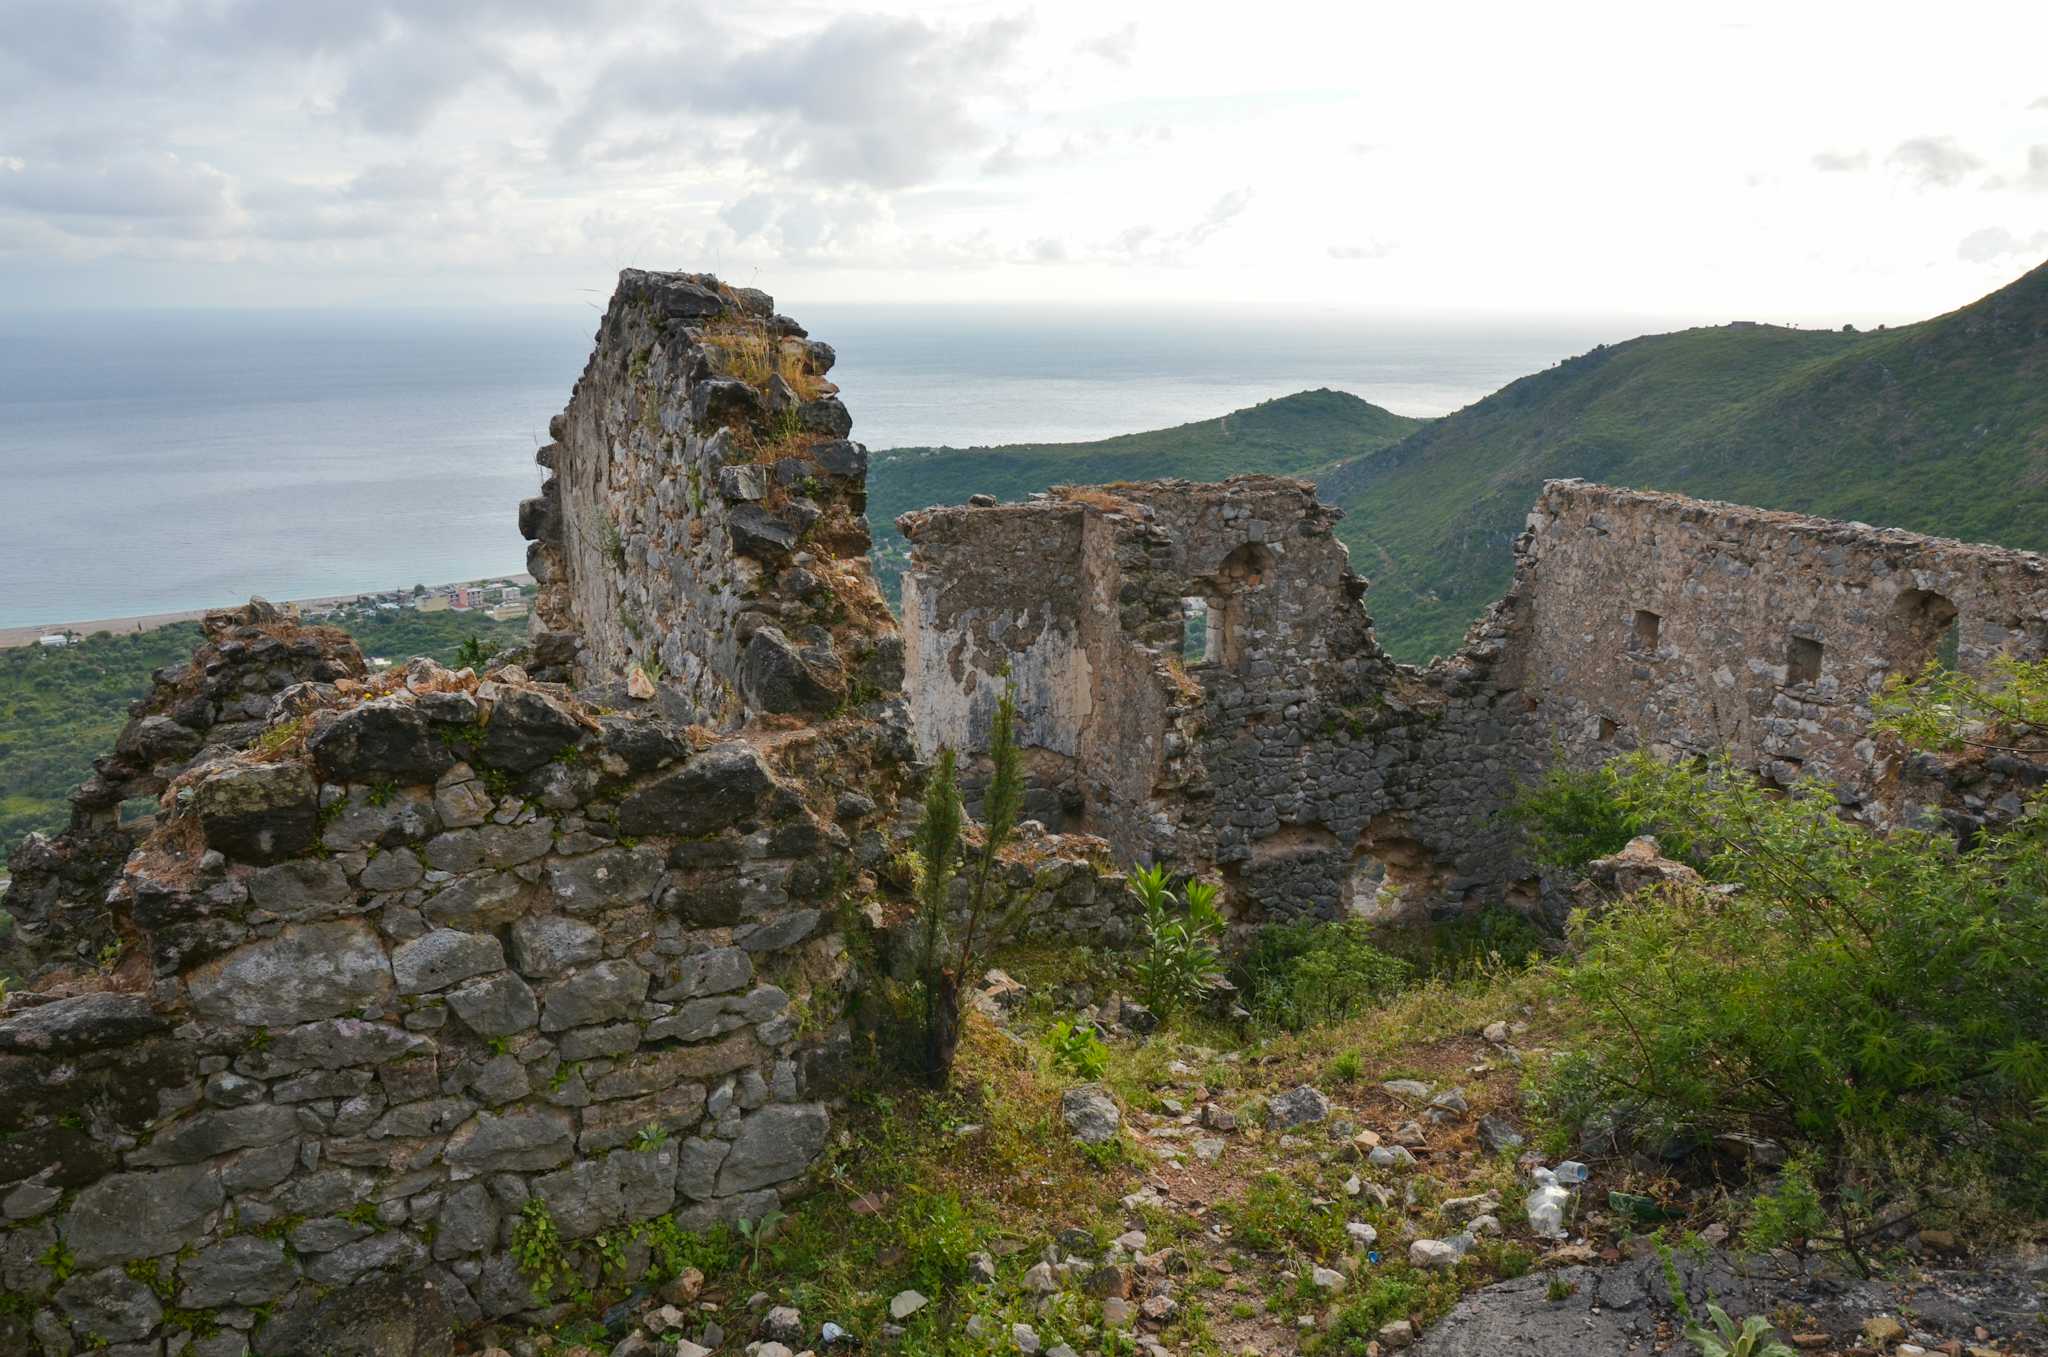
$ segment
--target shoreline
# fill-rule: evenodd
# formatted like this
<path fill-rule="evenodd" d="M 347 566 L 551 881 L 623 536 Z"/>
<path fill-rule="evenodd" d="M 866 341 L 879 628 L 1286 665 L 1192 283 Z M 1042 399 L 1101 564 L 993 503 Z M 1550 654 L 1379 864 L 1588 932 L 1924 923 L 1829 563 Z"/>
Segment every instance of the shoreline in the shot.
<path fill-rule="evenodd" d="M 166 612 L 16 626 L 0 627 L 0 650 L 36 644 L 42 636 L 65 633 L 87 636 L 99 631 L 130 633 L 148 631 L 184 622 L 197 622 L 207 613 L 248 601 L 244 599 L 193 609 Z M 382 598 L 395 593 L 409 593 L 410 585 L 400 589 L 272 601 L 282 608 L 328 609 Z M 534 582 L 526 572 L 521 571 L 429 586 L 430 594 L 489 580 L 502 580 L 523 586 Z"/>

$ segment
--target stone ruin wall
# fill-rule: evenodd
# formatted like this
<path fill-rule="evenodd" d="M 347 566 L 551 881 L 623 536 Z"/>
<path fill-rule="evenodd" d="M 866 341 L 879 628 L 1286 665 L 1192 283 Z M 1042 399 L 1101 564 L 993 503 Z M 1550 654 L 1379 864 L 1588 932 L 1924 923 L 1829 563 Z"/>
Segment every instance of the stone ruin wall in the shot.
<path fill-rule="evenodd" d="M 622 685 L 637 668 L 653 679 L 666 711 L 677 718 L 729 731 L 762 714 L 817 717 L 900 688 L 900 641 L 870 574 L 865 506 L 866 449 L 847 438 L 852 420 L 827 376 L 836 356 L 757 290 L 729 287 L 709 275 L 624 271 L 600 326 L 591 358 L 536 460 L 550 472 L 539 495 L 520 506 L 520 524 L 540 591 L 532 622 L 538 644 L 573 654 L 574 679 L 584 686 Z"/>
<path fill-rule="evenodd" d="M 2029 553 L 1567 480 L 1548 484 L 1518 545 L 1514 583 L 1454 654 L 1422 669 L 1389 661 L 1372 637 L 1358 581 L 1329 529 L 1336 516 L 1304 482 L 1248 476 L 1214 486 L 1168 482 L 1055 492 L 1027 504 L 924 510 L 900 521 L 914 548 L 904 596 L 918 747 L 980 747 L 1006 658 L 1025 710 L 1024 739 L 1075 761 L 1079 809 L 1068 826 L 1102 835 L 1120 860 L 1163 860 L 1190 871 L 1220 868 L 1239 917 L 1441 918 L 1495 902 L 1556 915 L 1567 903 L 1524 861 L 1504 810 L 1559 755 L 1584 766 L 1640 746 L 1667 758 L 1720 751 L 1780 786 L 1809 775 L 1834 785 L 1848 813 L 1883 828 L 1942 814 L 1960 831 L 2010 817 L 2048 770 L 2010 760 L 1909 756 L 1871 731 L 1870 700 L 1891 673 L 1912 673 L 1947 648 L 1964 671 L 1982 673 L 1993 656 L 2048 654 L 2048 563 Z M 1216 643 L 1180 667 L 1187 598 L 1202 599 Z M 1105 698 L 1106 674 L 1131 684 L 1123 701 Z M 1005 648 L 1028 636 L 1027 664 Z"/>
<path fill-rule="evenodd" d="M 2029 660 L 2048 655 L 2048 560 L 2031 553 L 1729 504 L 1554 480 L 1534 506 L 1520 551 L 1499 681 L 1530 699 L 1535 727 L 1582 763 L 1641 748 L 1667 759 L 1726 752 L 1776 786 L 1813 776 L 1834 787 L 1847 812 L 1882 829 L 1920 821 L 1928 811 L 1946 814 L 1958 826 L 2006 819 L 2019 811 L 2015 786 L 2039 783 L 2040 771 L 2008 759 L 1957 761 L 1907 753 L 1872 733 L 1871 701 L 1892 674 L 1915 674 L 1934 658 L 1980 676 L 2000 654 Z"/>
<path fill-rule="evenodd" d="M 633 1280 L 648 1264 L 643 1224 L 670 1215 L 682 1229 L 759 1214 L 805 1186 L 852 1043 L 842 1011 L 857 974 L 842 936 L 852 897 L 886 861 L 910 758 L 897 637 L 865 563 L 864 457 L 824 376 L 832 357 L 761 296 L 694 275 L 626 273 L 543 464 L 555 473 L 519 514 L 543 593 L 530 646 L 470 673 L 421 661 L 372 679 L 345 635 L 295 625 L 263 604 L 213 618 L 191 667 L 164 672 L 75 804 L 72 827 L 17 849 L 6 907 L 21 920 L 0 968 L 30 980 L 0 1011 L 0 1352 L 210 1357 L 308 1352 L 367 1313 L 401 1352 L 411 1335 L 487 1317 L 553 1318 L 509 1252 L 522 1208 L 539 1200 L 567 1242 L 609 1235 Z M 1088 864 L 1049 853 L 1027 882 L 1046 916 L 1098 920 L 1109 896 Z M 157 814 L 123 826 L 120 804 L 154 797 Z"/>
<path fill-rule="evenodd" d="M 1534 775 L 1518 725 L 1525 711 L 1482 679 L 1483 666 L 1452 665 L 1428 683 L 1380 652 L 1360 601 L 1365 589 L 1332 531 L 1338 511 L 1317 501 L 1309 482 L 1251 475 L 1214 485 L 1166 482 L 1059 491 L 1028 504 L 937 509 L 906 515 L 899 523 L 913 547 L 904 596 L 910 697 L 919 749 L 982 748 L 1005 665 L 1019 692 L 1023 740 L 1072 761 L 1075 783 L 1063 827 L 1102 836 L 1119 860 L 1166 860 L 1191 870 L 1220 867 L 1242 917 L 1460 910 L 1509 889 L 1499 809 L 1514 776 Z M 1202 613 L 1210 642 L 1200 655 L 1183 655 L 1190 612 Z"/>

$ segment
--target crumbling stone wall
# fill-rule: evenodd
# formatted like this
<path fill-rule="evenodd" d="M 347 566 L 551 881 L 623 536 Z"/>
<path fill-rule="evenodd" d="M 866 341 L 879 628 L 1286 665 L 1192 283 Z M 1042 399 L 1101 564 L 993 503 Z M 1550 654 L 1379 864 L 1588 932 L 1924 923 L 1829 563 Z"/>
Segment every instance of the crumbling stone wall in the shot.
<path fill-rule="evenodd" d="M 541 586 L 532 622 L 538 645 L 574 654 L 574 681 L 585 686 L 625 683 L 636 671 L 654 683 L 677 718 L 729 730 L 760 714 L 822 715 L 900 687 L 900 644 L 869 571 L 865 500 L 866 449 L 849 439 L 850 417 L 828 378 L 835 352 L 775 309 L 769 295 L 702 275 L 625 270 L 599 328 L 591 359 L 537 459 L 550 473 L 539 495 L 519 506 L 530 569 Z"/>
<path fill-rule="evenodd" d="M 1503 636 L 1501 679 L 1529 699 L 1535 724 L 1582 762 L 1641 747 L 1668 759 L 1726 751 L 1740 764 L 1779 786 L 1813 776 L 1833 786 L 1847 811 L 1881 828 L 1909 822 L 1946 805 L 1979 822 L 2018 813 L 2012 781 L 2039 777 L 2009 758 L 1998 767 L 1906 756 L 1895 742 L 1873 736 L 1871 702 L 1892 675 L 1913 675 L 1935 658 L 1980 675 L 1999 654 L 2034 659 L 2048 653 L 2048 561 L 2034 554 L 1780 512 L 1568 481 L 1547 483 L 1523 540 Z"/>
<path fill-rule="evenodd" d="M 23 920 L 8 968 L 34 980 L 0 1005 L 0 1338 L 0 1351 L 208 1357 L 308 1350 L 367 1323 L 381 1334 L 366 1350 L 411 1351 L 413 1335 L 484 1316 L 552 1317 L 510 1252 L 522 1212 L 543 1212 L 568 1244 L 603 1234 L 629 1282 L 648 1266 L 647 1223 L 754 1218 L 801 1187 L 829 1132 L 828 1103 L 852 1045 L 841 1011 L 856 974 L 840 926 L 890 855 L 911 755 L 895 629 L 867 573 L 863 452 L 825 376 L 833 356 L 757 294 L 699 275 L 625 273 L 589 365 L 540 460 L 555 473 L 520 515 L 543 592 L 531 645 L 473 674 L 420 660 L 372 680 L 345 635 L 293 627 L 261 608 L 207 620 L 208 640 L 188 670 L 164 674 L 78 802 L 72 829 L 17 852 L 8 908 Z M 1046 887 L 1076 911 L 1096 909 L 1094 891 L 1065 873 Z M 115 808 L 129 797 L 157 797 L 156 815 L 124 829 Z"/>
<path fill-rule="evenodd" d="M 1167 482 L 1060 491 L 1029 504 L 924 510 L 900 520 L 913 552 L 904 598 L 918 746 L 980 749 L 1005 666 L 1021 691 L 1025 739 L 1072 761 L 1085 803 L 1067 825 L 1101 835 L 1117 856 L 1222 871 L 1234 906 L 1249 916 L 1439 917 L 1496 902 L 1531 910 L 1546 904 L 1542 877 L 1521 860 L 1507 805 L 1558 756 L 1586 764 L 1641 746 L 1668 758 L 1722 751 L 1777 784 L 1812 775 L 1835 787 L 1847 812 L 1884 828 L 1940 812 L 1961 831 L 2011 816 L 2048 770 L 2011 758 L 1912 758 L 1872 732 L 1871 700 L 1891 674 L 1913 673 L 1939 654 L 1976 673 L 1996 655 L 2048 654 L 2048 564 L 2033 554 L 1574 481 L 1548 484 L 1519 543 L 1514 583 L 1454 654 L 1422 669 L 1392 663 L 1376 645 L 1328 508 L 1301 482 L 1251 476 L 1212 486 Z M 1183 655 L 1188 599 L 1201 600 L 1211 639 L 1202 653 Z"/>
<path fill-rule="evenodd" d="M 118 962 L 17 996 L 0 1021 L 0 1283 L 33 1311 L 0 1316 L 1 1348 L 67 1352 L 102 1339 L 122 1354 L 158 1353 L 168 1313 L 225 1327 L 193 1353 L 292 1350 L 293 1332 L 321 1333 L 327 1291 L 391 1277 L 454 1320 L 542 1311 L 508 1249 L 522 1207 L 539 1200 L 566 1241 L 608 1232 L 626 1243 L 629 1271 L 647 1264 L 633 1226 L 672 1212 L 683 1228 L 760 1213 L 794 1188 L 824 1145 L 829 1120 L 813 1070 L 829 1059 L 843 958 L 836 910 L 862 826 L 895 755 L 866 723 L 725 739 L 648 714 L 603 713 L 509 665 L 481 679 L 416 660 L 403 674 L 292 686 L 246 748 L 196 760 L 170 780 L 160 821 L 116 881 L 110 904 L 129 949 Z"/>
<path fill-rule="evenodd" d="M 1022 739 L 1073 760 L 1082 802 L 1065 826 L 1100 835 L 1121 860 L 1164 860 L 1188 870 L 1222 869 L 1238 909 L 1252 915 L 1437 912 L 1467 908 L 1509 889 L 1498 809 L 1514 777 L 1528 772 L 1521 704 L 1504 698 L 1470 661 L 1447 667 L 1432 681 L 1392 663 L 1377 647 L 1360 601 L 1365 589 L 1332 531 L 1340 511 L 1318 502 L 1307 481 L 1245 476 L 1212 486 L 1173 481 L 1056 492 L 1029 504 L 923 510 L 899 521 L 913 548 L 904 593 L 909 695 L 920 749 L 984 747 L 995 696 L 1006 677 L 1019 687 Z M 1186 648 L 1192 613 L 1203 616 L 1208 643 L 1196 654 Z"/>

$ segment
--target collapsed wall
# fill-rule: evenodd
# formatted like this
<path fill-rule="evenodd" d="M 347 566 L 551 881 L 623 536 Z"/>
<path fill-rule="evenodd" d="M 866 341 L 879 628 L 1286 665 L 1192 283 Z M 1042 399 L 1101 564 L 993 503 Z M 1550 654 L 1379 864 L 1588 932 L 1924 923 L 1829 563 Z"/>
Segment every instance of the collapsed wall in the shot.
<path fill-rule="evenodd" d="M 822 379 L 831 356 L 755 294 L 700 276 L 627 272 L 545 462 L 557 473 L 520 514 L 544 588 L 533 644 L 471 673 L 420 660 L 371 678 L 351 641 L 254 608 L 214 620 L 192 667 L 163 675 L 78 803 L 72 830 L 17 851 L 9 907 L 25 920 L 11 968 L 35 981 L 0 1005 L 0 1351 L 210 1357 L 319 1351 L 344 1326 L 379 1325 L 374 1351 L 411 1352 L 414 1337 L 486 1316 L 548 1322 L 561 1312 L 514 1254 L 521 1229 L 544 1219 L 563 1243 L 602 1242 L 558 1257 L 587 1283 L 631 1284 L 649 1265 L 651 1231 L 754 1218 L 802 1188 L 829 1135 L 829 1102 L 850 1046 L 843 1010 L 853 975 L 841 931 L 863 870 L 882 865 L 911 750 L 895 673 L 900 646 L 864 562 L 864 456 Z M 123 829 L 119 802 L 154 797 L 155 815 Z M 1061 879 L 1063 907 L 1088 911 L 1094 895 Z"/>
<path fill-rule="evenodd" d="M 729 730 L 760 714 L 818 716 L 900 687 L 900 641 L 870 574 L 865 506 L 866 449 L 848 438 L 852 421 L 829 379 L 835 352 L 775 309 L 769 295 L 698 274 L 623 271 L 584 372 L 536 458 L 550 472 L 540 494 L 519 508 L 530 570 L 541 586 L 532 619 L 538 647 L 568 656 L 579 685 L 624 684 L 636 670 L 659 688 L 666 708 L 677 718 Z"/>
<path fill-rule="evenodd" d="M 903 589 L 908 685 L 919 749 L 984 747 L 995 698 L 1007 681 L 1018 689 L 1021 740 L 1065 780 L 1063 828 L 1100 835 L 1123 860 L 1164 860 L 1190 870 L 1220 867 L 1237 911 L 1250 918 L 1352 912 L 1375 918 L 1467 908 L 1510 889 L 1507 830 L 1498 813 L 1515 779 L 1541 771 L 1520 728 L 1524 705 L 1487 681 L 1485 666 L 1463 662 L 1426 680 L 1380 651 L 1361 601 L 1366 590 L 1332 531 L 1341 512 L 1318 501 L 1308 481 L 1249 475 L 1213 485 L 1170 481 L 1058 490 L 1027 504 L 922 510 L 898 521 L 913 550 Z"/>
<path fill-rule="evenodd" d="M 1059 490 L 1028 503 L 924 510 L 899 521 L 913 548 L 904 594 L 910 698 L 919 749 L 984 747 L 995 696 L 1007 681 L 1019 689 L 1021 736 L 1062 790 L 1060 827 L 1100 834 L 1122 858 L 1219 869 L 1242 917 L 1436 918 L 1496 903 L 1530 910 L 1553 904 L 1505 814 L 1514 795 L 1560 757 L 1583 766 L 1640 747 L 1667 759 L 1720 752 L 1779 786 L 1812 776 L 1833 787 L 1847 812 L 1882 829 L 1940 814 L 1961 831 L 2010 817 L 2048 770 L 2013 758 L 1913 758 L 1873 732 L 1872 700 L 1892 675 L 1914 675 L 1933 657 L 1982 674 L 1995 656 L 2048 654 L 2048 563 L 2029 553 L 1573 481 L 1548 484 L 1518 544 L 1514 583 L 1454 654 L 1423 669 L 1393 663 L 1378 647 L 1328 508 L 1305 482 L 1243 476 L 1214 486 L 1169 482 Z"/>

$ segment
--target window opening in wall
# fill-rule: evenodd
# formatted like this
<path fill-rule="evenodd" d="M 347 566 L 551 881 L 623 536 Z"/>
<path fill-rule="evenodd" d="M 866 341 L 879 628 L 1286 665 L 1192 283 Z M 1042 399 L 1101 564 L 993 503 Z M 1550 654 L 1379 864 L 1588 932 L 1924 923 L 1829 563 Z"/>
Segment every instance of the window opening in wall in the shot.
<path fill-rule="evenodd" d="M 1823 646 L 1819 641 L 1793 635 L 1788 642 L 1786 664 L 1787 684 L 1810 684 L 1818 681 L 1821 673 Z"/>
<path fill-rule="evenodd" d="M 1633 649 L 1640 651 L 1655 651 L 1659 644 L 1661 625 L 1661 616 L 1651 611 L 1639 609 L 1634 614 L 1632 633 Z"/>
<path fill-rule="evenodd" d="M 1936 652 L 1936 659 L 1941 666 L 1948 669 L 1956 669 L 1959 664 L 1960 636 L 1960 616 L 1951 618 L 1942 633 Z"/>
<path fill-rule="evenodd" d="M 1896 603 L 1897 624 L 1889 630 L 1886 658 L 1893 673 L 1908 676 L 1917 675 L 1931 661 L 1953 669 L 1959 664 L 1960 620 L 1958 609 L 1950 599 L 1936 592 L 1918 589 L 1906 589 L 1901 592 Z"/>
<path fill-rule="evenodd" d="M 1211 623 L 1209 606 L 1206 599 L 1198 597 L 1187 597 L 1182 599 L 1183 630 L 1181 654 L 1184 664 L 1197 664 L 1209 662 L 1215 657 L 1211 651 L 1215 638 Z"/>

